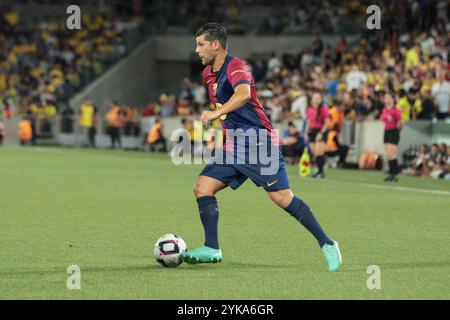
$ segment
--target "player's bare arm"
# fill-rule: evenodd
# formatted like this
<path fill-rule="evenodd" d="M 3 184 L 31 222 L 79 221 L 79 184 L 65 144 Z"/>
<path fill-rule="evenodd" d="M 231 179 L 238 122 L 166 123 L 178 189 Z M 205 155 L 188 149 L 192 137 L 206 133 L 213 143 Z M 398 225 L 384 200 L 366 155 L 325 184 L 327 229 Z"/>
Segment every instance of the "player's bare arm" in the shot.
<path fill-rule="evenodd" d="M 201 116 L 201 121 L 206 125 L 211 121 L 216 119 L 221 116 L 236 110 L 242 107 L 250 100 L 251 96 L 251 92 L 250 85 L 246 84 L 240 84 L 235 88 L 235 92 L 229 100 L 221 108 L 214 111 L 204 111 Z"/>

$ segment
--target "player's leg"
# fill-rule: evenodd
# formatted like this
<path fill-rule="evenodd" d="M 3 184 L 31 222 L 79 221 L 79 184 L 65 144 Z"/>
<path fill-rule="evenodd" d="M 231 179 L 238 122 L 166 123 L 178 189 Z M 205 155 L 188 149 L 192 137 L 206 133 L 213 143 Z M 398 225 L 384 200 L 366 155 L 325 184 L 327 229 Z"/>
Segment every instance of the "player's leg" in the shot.
<path fill-rule="evenodd" d="M 216 179 L 207 176 L 199 175 L 193 189 L 197 202 L 200 214 L 200 217 L 204 228 L 205 236 L 205 246 L 215 249 L 219 249 L 218 232 L 218 227 L 219 213 L 218 206 L 215 194 L 226 187 L 224 183 Z"/>
<path fill-rule="evenodd" d="M 192 264 L 203 263 L 214 263 L 222 261 L 222 251 L 220 250 L 218 238 L 218 229 L 219 211 L 215 194 L 226 187 L 229 186 L 236 189 L 245 181 L 246 177 L 242 175 L 231 165 L 225 165 L 209 164 L 203 170 L 197 179 L 193 190 L 197 200 L 201 220 L 204 228 L 205 239 L 204 246 L 191 251 L 186 252 L 180 255 L 182 260 Z"/>
<path fill-rule="evenodd" d="M 315 237 L 321 247 L 325 244 L 333 245 L 333 241 L 326 235 L 319 223 L 316 219 L 311 210 L 306 203 L 302 200 L 298 198 L 292 193 L 291 189 L 282 190 L 273 192 L 268 192 L 269 197 L 272 201 L 291 215 L 298 221 Z"/>
<path fill-rule="evenodd" d="M 318 171 L 311 177 L 317 178 L 315 177 L 322 177 L 323 171 L 323 166 L 325 162 L 324 155 L 323 157 L 322 150 L 324 149 L 321 145 L 320 141 L 313 140 L 310 144 L 313 152 Z M 316 139 L 316 135 L 313 135 L 314 139 Z"/>
<path fill-rule="evenodd" d="M 323 178 L 325 177 L 324 172 L 325 158 L 324 154 L 325 150 L 325 143 L 323 142 L 323 138 L 319 140 L 318 140 L 316 136 L 316 141 L 315 145 L 316 151 L 316 160 L 318 169 L 318 173 L 315 175 L 318 177 Z"/>
<path fill-rule="evenodd" d="M 222 261 L 222 253 L 219 247 L 218 234 L 218 229 L 219 211 L 215 194 L 227 186 L 224 183 L 216 179 L 206 176 L 199 175 L 193 189 L 196 198 L 204 231 L 205 241 L 203 246 L 191 251 L 185 252 L 180 255 L 181 259 L 186 262 L 191 264 L 204 263 L 214 263 Z"/>
<path fill-rule="evenodd" d="M 393 170 L 391 162 L 389 158 L 390 148 L 388 143 L 384 143 L 384 149 L 387 161 L 388 161 L 388 172 L 389 172 L 388 176 L 384 179 L 385 182 L 390 181 L 392 178 L 392 172 Z"/>
<path fill-rule="evenodd" d="M 338 245 L 336 241 L 334 241 L 328 237 L 317 220 L 309 207 L 304 201 L 298 198 L 292 193 L 291 189 L 287 189 L 283 190 L 275 191 L 272 192 L 268 191 L 268 195 L 272 201 L 287 212 L 303 225 L 317 240 L 321 248 L 328 265 L 328 270 L 332 272 L 336 271 L 342 263 L 342 259 Z"/>
<path fill-rule="evenodd" d="M 392 177 L 390 181 L 395 182 L 399 181 L 398 180 L 397 176 L 399 172 L 399 168 L 397 158 L 397 145 L 395 144 L 389 143 L 387 144 L 388 152 L 388 156 L 389 164 L 392 169 L 391 171 L 391 175 Z"/>

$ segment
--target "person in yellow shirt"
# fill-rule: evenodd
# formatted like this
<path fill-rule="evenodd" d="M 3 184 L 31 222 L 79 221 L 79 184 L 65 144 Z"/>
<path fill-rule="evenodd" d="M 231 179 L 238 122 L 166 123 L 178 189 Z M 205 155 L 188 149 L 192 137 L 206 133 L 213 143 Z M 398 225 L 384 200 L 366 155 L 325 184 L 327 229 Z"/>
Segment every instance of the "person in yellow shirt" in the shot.
<path fill-rule="evenodd" d="M 416 44 L 408 50 L 406 54 L 405 65 L 406 69 L 409 70 L 414 68 L 418 66 L 420 62 L 420 49 L 418 45 Z"/>
<path fill-rule="evenodd" d="M 414 88 L 411 88 L 407 95 L 403 93 L 400 94 L 401 98 L 398 102 L 398 106 L 402 113 L 402 120 L 405 121 L 416 120 L 421 112 L 422 110 L 422 102 L 418 95 L 418 91 Z"/>
<path fill-rule="evenodd" d="M 79 125 L 83 127 L 88 128 L 92 127 L 94 108 L 93 103 L 91 99 L 87 98 L 81 106 L 80 109 L 79 116 L 80 114 L 79 121 Z"/>
<path fill-rule="evenodd" d="M 18 13 L 13 10 L 11 10 L 4 14 L 3 18 L 6 23 L 10 26 L 13 27 L 17 26 L 17 25 L 19 21 L 19 17 Z"/>

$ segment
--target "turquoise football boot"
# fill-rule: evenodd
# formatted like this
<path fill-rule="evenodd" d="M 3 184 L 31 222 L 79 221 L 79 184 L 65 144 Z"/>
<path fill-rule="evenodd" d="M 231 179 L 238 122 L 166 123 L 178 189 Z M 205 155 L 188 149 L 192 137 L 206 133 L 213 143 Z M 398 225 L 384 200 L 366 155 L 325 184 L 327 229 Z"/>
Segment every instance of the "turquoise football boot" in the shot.
<path fill-rule="evenodd" d="M 342 258 L 338 244 L 335 240 L 333 245 L 324 244 L 322 248 L 322 251 L 327 263 L 329 272 L 334 272 L 338 270 L 342 263 Z"/>
<path fill-rule="evenodd" d="M 185 262 L 190 264 L 213 263 L 217 263 L 223 261 L 222 251 L 219 249 L 214 249 L 206 246 L 202 246 L 194 250 L 181 253 L 180 256 L 181 260 Z"/>

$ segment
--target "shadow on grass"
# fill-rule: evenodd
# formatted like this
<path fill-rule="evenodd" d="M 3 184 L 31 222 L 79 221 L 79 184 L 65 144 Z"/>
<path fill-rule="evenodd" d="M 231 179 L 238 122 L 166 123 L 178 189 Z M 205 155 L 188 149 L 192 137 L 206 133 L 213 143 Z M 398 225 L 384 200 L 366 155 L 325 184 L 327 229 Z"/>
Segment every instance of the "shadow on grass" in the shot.
<path fill-rule="evenodd" d="M 209 271 L 213 270 L 222 271 L 231 269 L 255 271 L 259 270 L 276 272 L 278 270 L 284 270 L 291 269 L 297 271 L 301 270 L 311 272 L 317 270 L 321 270 L 322 265 L 314 263 L 293 263 L 287 264 L 279 262 L 269 263 L 228 261 L 217 264 L 205 264 L 191 265 L 184 263 L 176 268 L 166 268 L 156 263 L 145 265 L 146 264 L 123 266 L 92 266 L 80 267 L 82 273 L 110 272 L 124 273 L 135 272 L 171 272 L 176 270 L 176 272 Z M 450 268 L 450 261 L 437 261 L 435 262 L 396 262 L 380 263 L 376 264 L 383 270 L 392 269 L 415 269 L 438 268 Z M 0 270 L 0 277 L 37 276 L 41 275 L 62 274 L 66 274 L 66 266 L 55 268 L 55 267 L 45 270 Z M 368 266 L 345 264 L 340 271 L 343 272 L 366 272 Z"/>
<path fill-rule="evenodd" d="M 216 264 L 203 264 L 191 265 L 184 263 L 176 268 L 166 268 L 156 263 L 147 265 L 114 266 L 80 266 L 81 273 L 112 272 L 169 272 L 172 270 L 177 270 L 177 272 L 182 272 L 214 270 L 227 270 L 231 269 L 246 270 L 255 270 L 259 269 L 268 271 L 272 270 L 274 271 L 282 269 L 293 269 L 297 270 L 300 268 L 309 269 L 313 269 L 316 267 L 312 264 L 284 264 L 279 262 L 270 264 L 266 263 L 244 262 L 229 261 Z M 17 269 L 4 271 L 0 269 L 0 277 L 15 277 L 23 275 L 28 276 L 33 276 L 57 274 L 66 274 L 66 266 L 62 266 L 57 268 L 53 267 L 46 270 L 23 270 Z"/>

